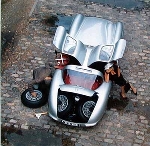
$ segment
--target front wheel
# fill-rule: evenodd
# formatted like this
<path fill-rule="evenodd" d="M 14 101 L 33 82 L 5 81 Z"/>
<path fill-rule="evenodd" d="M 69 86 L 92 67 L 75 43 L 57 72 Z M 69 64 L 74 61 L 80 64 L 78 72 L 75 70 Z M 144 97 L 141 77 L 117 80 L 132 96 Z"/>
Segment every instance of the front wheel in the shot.
<path fill-rule="evenodd" d="M 35 97 L 33 97 L 30 93 L 28 89 L 27 89 L 22 93 L 21 98 L 21 100 L 24 105 L 30 108 L 38 108 L 46 104 L 48 100 L 48 97 L 45 96 L 44 93 L 43 93 L 39 90 L 35 90 L 33 91 L 37 93 L 37 96 Z"/>

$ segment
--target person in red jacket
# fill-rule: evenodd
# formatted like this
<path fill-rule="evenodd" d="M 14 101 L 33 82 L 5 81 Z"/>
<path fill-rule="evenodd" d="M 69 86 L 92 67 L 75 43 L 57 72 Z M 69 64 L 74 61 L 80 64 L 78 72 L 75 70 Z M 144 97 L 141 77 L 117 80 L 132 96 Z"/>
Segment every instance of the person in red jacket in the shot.
<path fill-rule="evenodd" d="M 104 73 L 105 81 L 108 82 L 109 82 L 109 80 L 113 81 L 113 82 L 121 87 L 121 89 L 120 96 L 124 99 L 128 98 L 126 97 L 126 93 L 130 90 L 136 95 L 137 95 L 137 91 L 136 88 L 134 88 L 131 84 L 126 81 L 121 73 L 120 68 L 117 64 L 118 63 L 114 61 L 114 62 L 109 63 L 105 65 L 105 75 Z"/>

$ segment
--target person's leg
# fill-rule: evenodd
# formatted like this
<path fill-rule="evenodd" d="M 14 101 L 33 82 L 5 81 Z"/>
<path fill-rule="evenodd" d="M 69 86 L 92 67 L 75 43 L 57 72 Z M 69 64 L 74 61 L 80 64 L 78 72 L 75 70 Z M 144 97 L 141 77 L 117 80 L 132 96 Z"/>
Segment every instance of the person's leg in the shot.
<path fill-rule="evenodd" d="M 127 98 L 126 95 L 125 90 L 125 86 L 121 86 L 121 93 L 120 93 L 122 98 Z"/>
<path fill-rule="evenodd" d="M 126 97 L 127 99 L 126 94 L 125 88 L 126 82 L 126 81 L 123 77 L 121 73 L 120 76 L 120 77 L 115 78 L 114 82 L 121 87 L 121 89 L 120 96 L 125 99 Z M 129 89 L 130 89 L 130 88 L 129 87 Z"/>
<path fill-rule="evenodd" d="M 137 89 L 135 88 L 130 84 L 131 90 L 131 92 L 132 90 L 134 94 L 137 95 Z"/>

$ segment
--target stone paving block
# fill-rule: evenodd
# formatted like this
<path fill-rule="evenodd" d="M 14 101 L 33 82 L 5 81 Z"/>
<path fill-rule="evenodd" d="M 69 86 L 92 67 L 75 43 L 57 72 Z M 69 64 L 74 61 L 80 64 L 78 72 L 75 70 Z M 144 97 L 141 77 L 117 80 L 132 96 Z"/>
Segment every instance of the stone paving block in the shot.
<path fill-rule="evenodd" d="M 46 129 L 49 129 L 50 127 L 50 125 L 44 125 L 45 130 Z"/>
<path fill-rule="evenodd" d="M 109 143 L 113 143 L 113 140 L 111 139 L 104 139 L 104 142 Z"/>
<path fill-rule="evenodd" d="M 83 146 L 83 145 L 79 143 L 75 143 L 75 146 Z"/>
<path fill-rule="evenodd" d="M 24 126 L 22 123 L 21 128 L 24 129 L 28 130 L 29 128 L 29 126 L 25 125 Z"/>
<path fill-rule="evenodd" d="M 62 135 L 62 132 L 61 131 L 57 131 L 56 134 L 57 135 Z"/>
<path fill-rule="evenodd" d="M 128 142 L 123 142 L 122 146 L 132 146 L 132 143 Z"/>
<path fill-rule="evenodd" d="M 109 134 L 108 133 L 106 137 L 111 139 L 115 139 L 116 137 L 116 135 Z"/>
<path fill-rule="evenodd" d="M 133 144 L 133 146 L 142 146 L 139 144 Z"/>
<path fill-rule="evenodd" d="M 4 116 L 11 119 L 15 117 L 14 115 L 6 115 L 8 116 Z M 10 120 L 10 122 L 11 122 L 11 121 Z"/>
<path fill-rule="evenodd" d="M 69 136 L 72 134 L 68 132 L 64 132 L 64 135 Z"/>
<path fill-rule="evenodd" d="M 16 120 L 12 119 L 11 118 L 10 123 L 12 123 L 16 124 L 18 122 Z"/>
<path fill-rule="evenodd" d="M 73 134 L 75 133 L 71 134 L 71 136 L 75 138 L 79 138 L 81 136 L 78 134 Z"/>
<path fill-rule="evenodd" d="M 2 83 L 3 88 L 4 87 L 9 86 L 11 85 L 8 83 Z"/>
<path fill-rule="evenodd" d="M 10 127 L 12 125 L 9 123 L 4 123 L 4 126 L 6 126 Z"/>
<path fill-rule="evenodd" d="M 5 109 L 4 112 L 4 114 L 10 114 L 12 111 L 9 109 Z"/>

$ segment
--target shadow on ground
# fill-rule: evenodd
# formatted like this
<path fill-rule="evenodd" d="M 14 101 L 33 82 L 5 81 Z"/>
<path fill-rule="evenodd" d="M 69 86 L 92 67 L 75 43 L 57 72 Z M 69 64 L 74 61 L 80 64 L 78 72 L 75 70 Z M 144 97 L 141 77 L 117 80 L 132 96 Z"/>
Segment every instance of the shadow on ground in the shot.
<path fill-rule="evenodd" d="M 52 132 L 40 129 L 21 130 L 21 129 L 16 128 L 13 126 L 9 127 L 5 126 L 2 126 L 1 130 L 2 134 L 1 133 L 2 146 L 12 145 L 17 146 L 36 146 L 45 146 L 49 145 L 54 146 L 74 146 L 74 141 L 73 143 L 69 137 L 55 136 Z"/>

